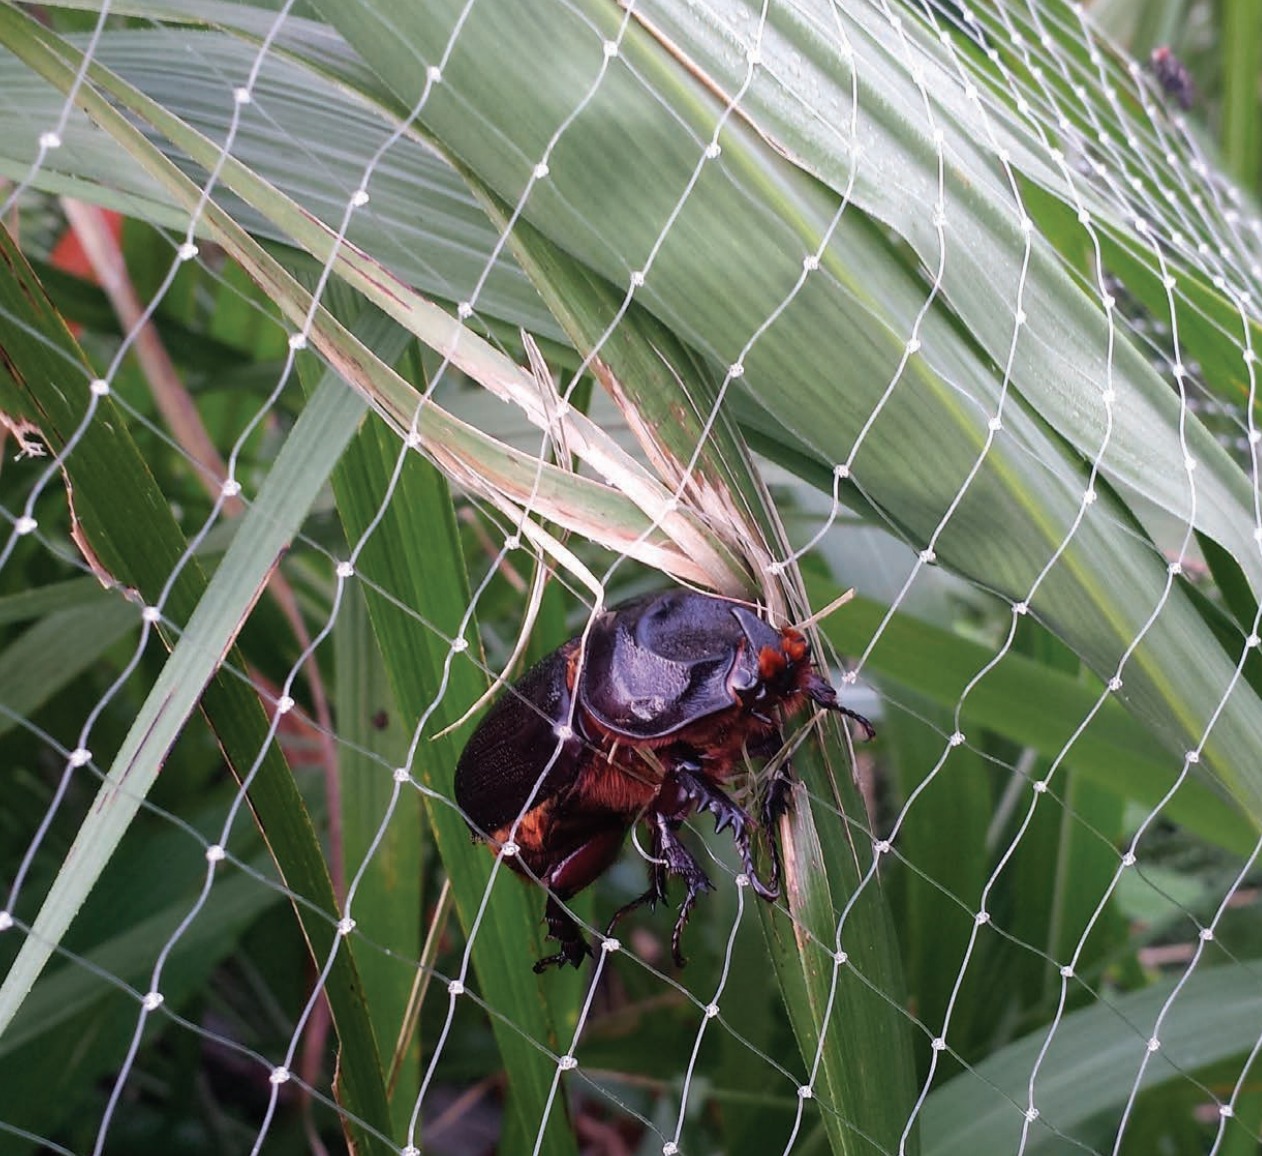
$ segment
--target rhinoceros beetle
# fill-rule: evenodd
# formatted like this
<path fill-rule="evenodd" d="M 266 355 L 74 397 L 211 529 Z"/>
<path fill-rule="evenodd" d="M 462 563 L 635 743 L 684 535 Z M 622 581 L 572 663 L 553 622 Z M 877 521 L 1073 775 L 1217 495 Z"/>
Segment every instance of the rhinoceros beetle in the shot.
<path fill-rule="evenodd" d="M 836 689 L 815 670 L 808 641 L 794 628 L 775 629 L 743 604 L 723 598 L 674 589 L 641 598 L 598 614 L 585 638 L 572 639 L 531 668 L 488 712 L 461 753 L 455 776 L 455 799 L 475 833 L 500 849 L 511 841 L 516 850 L 504 860 L 517 872 L 536 878 L 550 891 L 544 918 L 560 950 L 533 965 L 537 973 L 552 965 L 579 965 L 592 949 L 562 903 L 595 881 L 616 860 L 626 835 L 642 818 L 651 830 L 649 888 L 614 914 L 606 934 L 632 909 L 665 900 L 668 876 L 679 876 L 687 890 L 672 934 L 672 955 L 682 967 L 681 934 L 698 896 L 713 885 L 677 833 L 685 819 L 695 811 L 711 811 L 718 831 L 729 827 L 751 887 L 767 901 L 778 897 L 780 868 L 774 826 L 788 808 L 792 781 L 787 761 L 770 777 L 758 819 L 771 844 L 772 877 L 766 884 L 753 867 L 752 819 L 722 788 L 745 767 L 745 756 L 768 758 L 784 746 L 776 713 L 788 716 L 810 703 L 850 716 L 873 738 L 872 724 L 838 702 Z"/>

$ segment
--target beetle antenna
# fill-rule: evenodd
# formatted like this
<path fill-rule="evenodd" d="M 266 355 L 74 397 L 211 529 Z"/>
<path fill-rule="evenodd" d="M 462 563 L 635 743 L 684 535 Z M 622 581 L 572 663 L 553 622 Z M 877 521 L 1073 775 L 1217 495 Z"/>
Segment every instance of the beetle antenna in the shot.
<path fill-rule="evenodd" d="M 865 731 L 865 740 L 870 741 L 876 736 L 876 729 L 866 717 L 841 704 L 838 699 L 835 688 L 816 674 L 812 674 L 810 681 L 802 689 L 810 699 L 823 708 L 835 711 L 855 721 Z"/>
<path fill-rule="evenodd" d="M 863 729 L 866 741 L 872 741 L 876 736 L 876 728 L 866 717 L 849 708 L 837 703 L 831 708 L 854 721 Z"/>
<path fill-rule="evenodd" d="M 836 610 L 851 600 L 855 594 L 854 588 L 850 588 L 835 599 L 826 606 L 799 623 L 795 624 L 794 628 L 800 631 L 809 628 L 830 615 Z"/>

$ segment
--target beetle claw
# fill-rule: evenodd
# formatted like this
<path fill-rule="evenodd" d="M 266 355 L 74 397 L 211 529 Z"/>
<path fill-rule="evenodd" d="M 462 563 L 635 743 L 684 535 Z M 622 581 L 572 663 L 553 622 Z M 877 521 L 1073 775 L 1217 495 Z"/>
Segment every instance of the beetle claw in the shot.
<path fill-rule="evenodd" d="M 681 877 L 687 889 L 674 927 L 671 940 L 672 956 L 677 966 L 682 967 L 686 964 L 681 945 L 682 934 L 697 898 L 703 892 L 713 890 L 713 884 L 692 854 L 676 834 L 679 820 L 671 820 L 659 812 L 652 816 L 655 824 L 653 847 L 655 856 L 660 862 L 654 865 L 653 886 L 645 896 L 656 895 L 665 900 L 665 883 L 667 874 Z"/>
<path fill-rule="evenodd" d="M 579 968 L 586 957 L 594 955 L 592 949 L 577 923 L 556 898 L 550 895 L 545 908 L 545 917 L 548 927 L 547 938 L 558 940 L 561 949 L 552 955 L 537 960 L 533 966 L 534 973 L 540 974 L 553 966 L 563 967 L 567 964 Z"/>

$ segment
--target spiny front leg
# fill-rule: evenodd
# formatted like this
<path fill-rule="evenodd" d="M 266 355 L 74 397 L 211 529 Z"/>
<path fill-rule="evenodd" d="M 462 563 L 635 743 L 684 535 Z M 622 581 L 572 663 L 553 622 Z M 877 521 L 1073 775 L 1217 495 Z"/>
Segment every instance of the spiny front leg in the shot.
<path fill-rule="evenodd" d="M 779 896 L 778 880 L 770 886 L 762 882 L 755 868 L 751 840 L 753 821 L 750 816 L 702 773 L 700 764 L 690 760 L 677 763 L 672 773 L 680 791 L 699 810 L 709 810 L 715 817 L 716 833 L 728 827 L 732 829 L 733 839 L 741 859 L 743 869 L 756 893 L 764 899 L 771 901 Z"/>

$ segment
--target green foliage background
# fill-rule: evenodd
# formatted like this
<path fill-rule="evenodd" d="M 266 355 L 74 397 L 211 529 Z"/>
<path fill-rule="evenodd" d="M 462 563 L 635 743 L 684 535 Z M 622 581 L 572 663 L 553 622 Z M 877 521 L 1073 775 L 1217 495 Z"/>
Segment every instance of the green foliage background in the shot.
<path fill-rule="evenodd" d="M 0 0 L 0 172 L 11 184 L 0 274 L 0 407 L 11 431 L 0 476 L 0 731 L 7 789 L 0 854 L 8 923 L 0 939 L 0 1147 L 12 1152 L 330 1150 L 701 1152 L 1257 1151 L 1262 1106 L 1248 1064 L 1262 1032 L 1253 864 L 1262 814 L 1262 675 L 1257 666 L 1262 561 L 1256 428 L 1260 24 L 1256 4 L 1102 1 L 1088 7 L 873 3 L 759 4 L 333 0 L 291 5 L 174 0 L 27 5 Z M 722 885 L 692 920 L 686 972 L 668 966 L 663 912 L 637 919 L 591 995 L 589 971 L 536 978 L 542 896 L 499 872 L 452 802 L 452 769 L 489 681 L 576 634 L 593 606 L 662 585 L 667 576 L 803 616 L 855 585 L 857 598 L 819 624 L 821 642 L 863 674 L 846 699 L 881 715 L 879 741 L 856 752 L 832 724 L 806 732 L 794 758 L 806 788 L 781 834 L 790 886 L 775 909 Z M 96 281 L 65 272 L 54 245 L 83 203 L 123 213 L 120 278 L 155 307 L 145 339 Z M 1188 124 L 1108 38 L 1140 60 L 1169 45 L 1196 77 Z M 630 854 L 574 906 L 592 928 L 643 884 Z M 721 880 L 734 869 L 722 844 L 699 829 Z M 166 371 L 144 357 L 151 337 L 172 359 Z"/>

